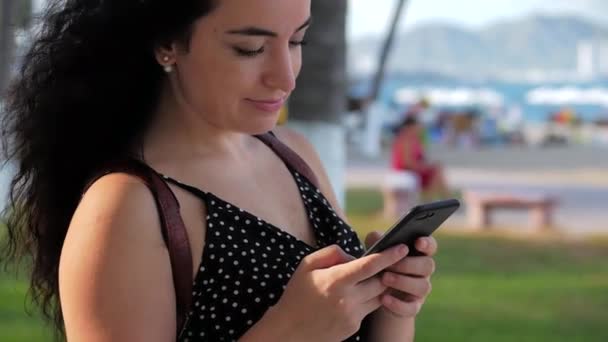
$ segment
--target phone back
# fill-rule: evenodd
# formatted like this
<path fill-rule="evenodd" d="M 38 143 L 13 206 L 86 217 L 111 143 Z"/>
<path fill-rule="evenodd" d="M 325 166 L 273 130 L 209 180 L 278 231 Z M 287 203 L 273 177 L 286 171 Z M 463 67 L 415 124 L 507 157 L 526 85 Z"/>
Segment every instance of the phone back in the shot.
<path fill-rule="evenodd" d="M 421 255 L 414 249 L 414 244 L 417 239 L 424 236 L 429 236 L 455 212 L 460 207 L 460 202 L 455 199 L 450 199 L 417 206 L 415 207 L 390 229 L 383 236 L 366 254 L 375 253 L 399 244 L 405 244 L 409 247 L 410 251 L 409 255 Z"/>

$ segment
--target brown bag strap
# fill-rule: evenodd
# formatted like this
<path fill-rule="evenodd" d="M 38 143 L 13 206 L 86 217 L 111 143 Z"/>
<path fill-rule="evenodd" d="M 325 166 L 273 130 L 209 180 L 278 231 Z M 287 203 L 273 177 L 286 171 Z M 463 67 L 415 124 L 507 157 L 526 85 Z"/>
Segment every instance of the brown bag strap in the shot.
<path fill-rule="evenodd" d="M 255 136 L 272 149 L 284 162 L 286 164 L 309 180 L 315 187 L 319 188 L 319 182 L 314 172 L 306 162 L 294 151 L 281 141 L 271 132 Z"/>
<path fill-rule="evenodd" d="M 176 302 L 176 322 L 177 331 L 175 335 L 179 336 L 184 327 L 187 315 L 190 309 L 192 298 L 192 257 L 187 232 L 180 213 L 179 202 L 167 184 L 157 172 L 142 162 L 132 159 L 126 159 L 107 164 L 94 178 L 90 180 L 85 190 L 95 181 L 101 177 L 110 173 L 126 173 L 140 178 L 152 192 L 158 209 L 162 232 L 169 254 L 172 271 Z"/>

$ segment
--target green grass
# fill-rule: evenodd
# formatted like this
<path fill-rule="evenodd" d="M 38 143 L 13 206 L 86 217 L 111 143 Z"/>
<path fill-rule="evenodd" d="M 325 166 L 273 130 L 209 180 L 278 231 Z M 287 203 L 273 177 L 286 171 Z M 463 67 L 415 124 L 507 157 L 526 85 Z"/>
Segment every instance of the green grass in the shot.
<path fill-rule="evenodd" d="M 604 342 L 608 340 L 608 239 L 588 241 L 570 241 L 541 236 L 508 238 L 494 234 L 470 234 L 438 233 L 436 237 L 441 247 L 437 259 L 437 272 L 433 279 L 433 291 L 417 321 L 417 341 L 517 342 Z M 50 340 L 39 319 L 28 317 L 24 312 L 25 283 L 0 274 L 0 340 L 8 342 L 17 341 L 46 341 Z M 367 190 L 349 191 L 347 212 L 351 221 L 362 236 L 372 229 L 384 230 L 391 223 L 374 218 L 374 214 L 381 206 L 380 194 Z"/>
<path fill-rule="evenodd" d="M 417 320 L 417 341 L 435 341 L 500 342 L 505 341 L 564 342 L 578 341 L 593 342 L 608 341 L 608 239 L 604 238 L 575 242 L 548 235 L 509 237 L 495 233 L 449 234 L 439 231 L 436 235 L 440 248 L 439 253 L 436 257 L 437 271 L 433 279 L 433 291 Z M 362 238 L 371 230 L 385 230 L 392 222 L 380 219 L 377 215 L 382 207 L 381 194 L 368 188 L 348 191 L 346 213 Z"/>
<path fill-rule="evenodd" d="M 461 237 L 438 234 L 441 251 L 437 258 L 438 271 L 433 280 L 434 289 L 419 320 L 418 337 L 422 341 L 608 341 L 608 332 L 605 328 L 608 320 L 608 244 L 576 243 L 557 242 L 547 243 L 491 237 Z"/>
<path fill-rule="evenodd" d="M 12 272 L 8 274 L 0 272 L 0 341 L 11 342 L 51 341 L 51 334 L 41 319 L 34 314 L 36 311 L 31 304 L 26 303 L 27 281 L 20 279 L 18 280 Z M 32 315 L 26 313 L 26 311 L 32 313 Z"/>

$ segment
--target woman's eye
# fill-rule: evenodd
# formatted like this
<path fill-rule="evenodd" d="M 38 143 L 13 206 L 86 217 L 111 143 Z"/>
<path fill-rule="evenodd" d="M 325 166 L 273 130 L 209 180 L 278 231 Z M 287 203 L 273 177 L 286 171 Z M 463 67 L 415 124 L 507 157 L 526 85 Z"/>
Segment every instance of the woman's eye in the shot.
<path fill-rule="evenodd" d="M 264 52 L 264 48 L 263 46 L 259 49 L 253 50 L 245 49 L 237 47 L 234 47 L 234 51 L 240 56 L 245 57 L 254 57 Z"/>
<path fill-rule="evenodd" d="M 232 47 L 237 54 L 238 55 L 242 57 L 254 57 L 261 54 L 265 51 L 264 46 L 258 49 L 254 50 L 247 49 L 238 47 L 234 46 L 236 47 Z M 295 47 L 304 46 L 307 44 L 307 41 L 301 40 L 299 41 L 290 41 L 289 44 L 291 47 Z"/>
<path fill-rule="evenodd" d="M 292 47 L 303 46 L 307 45 L 307 41 L 303 40 L 299 40 L 301 41 L 290 41 L 290 44 Z"/>

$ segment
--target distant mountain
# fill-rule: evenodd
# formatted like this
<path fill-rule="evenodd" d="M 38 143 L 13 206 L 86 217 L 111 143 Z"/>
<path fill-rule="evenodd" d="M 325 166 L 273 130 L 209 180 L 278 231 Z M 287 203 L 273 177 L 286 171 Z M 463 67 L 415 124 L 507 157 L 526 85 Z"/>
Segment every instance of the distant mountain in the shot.
<path fill-rule="evenodd" d="M 608 42 L 608 28 L 580 17 L 536 15 L 520 19 L 498 22 L 475 31 L 454 25 L 442 23 L 430 23 L 418 26 L 407 32 L 397 35 L 388 68 L 392 72 L 426 71 L 442 73 L 461 77 L 470 75 L 491 77 L 508 72 L 525 72 L 531 70 L 537 70 L 542 72 L 575 71 L 577 66 L 577 46 L 579 42 L 589 40 L 603 40 Z M 366 73 L 373 69 L 373 65 L 378 56 L 382 37 L 367 37 L 350 44 L 348 56 L 350 69 L 355 74 Z"/>

